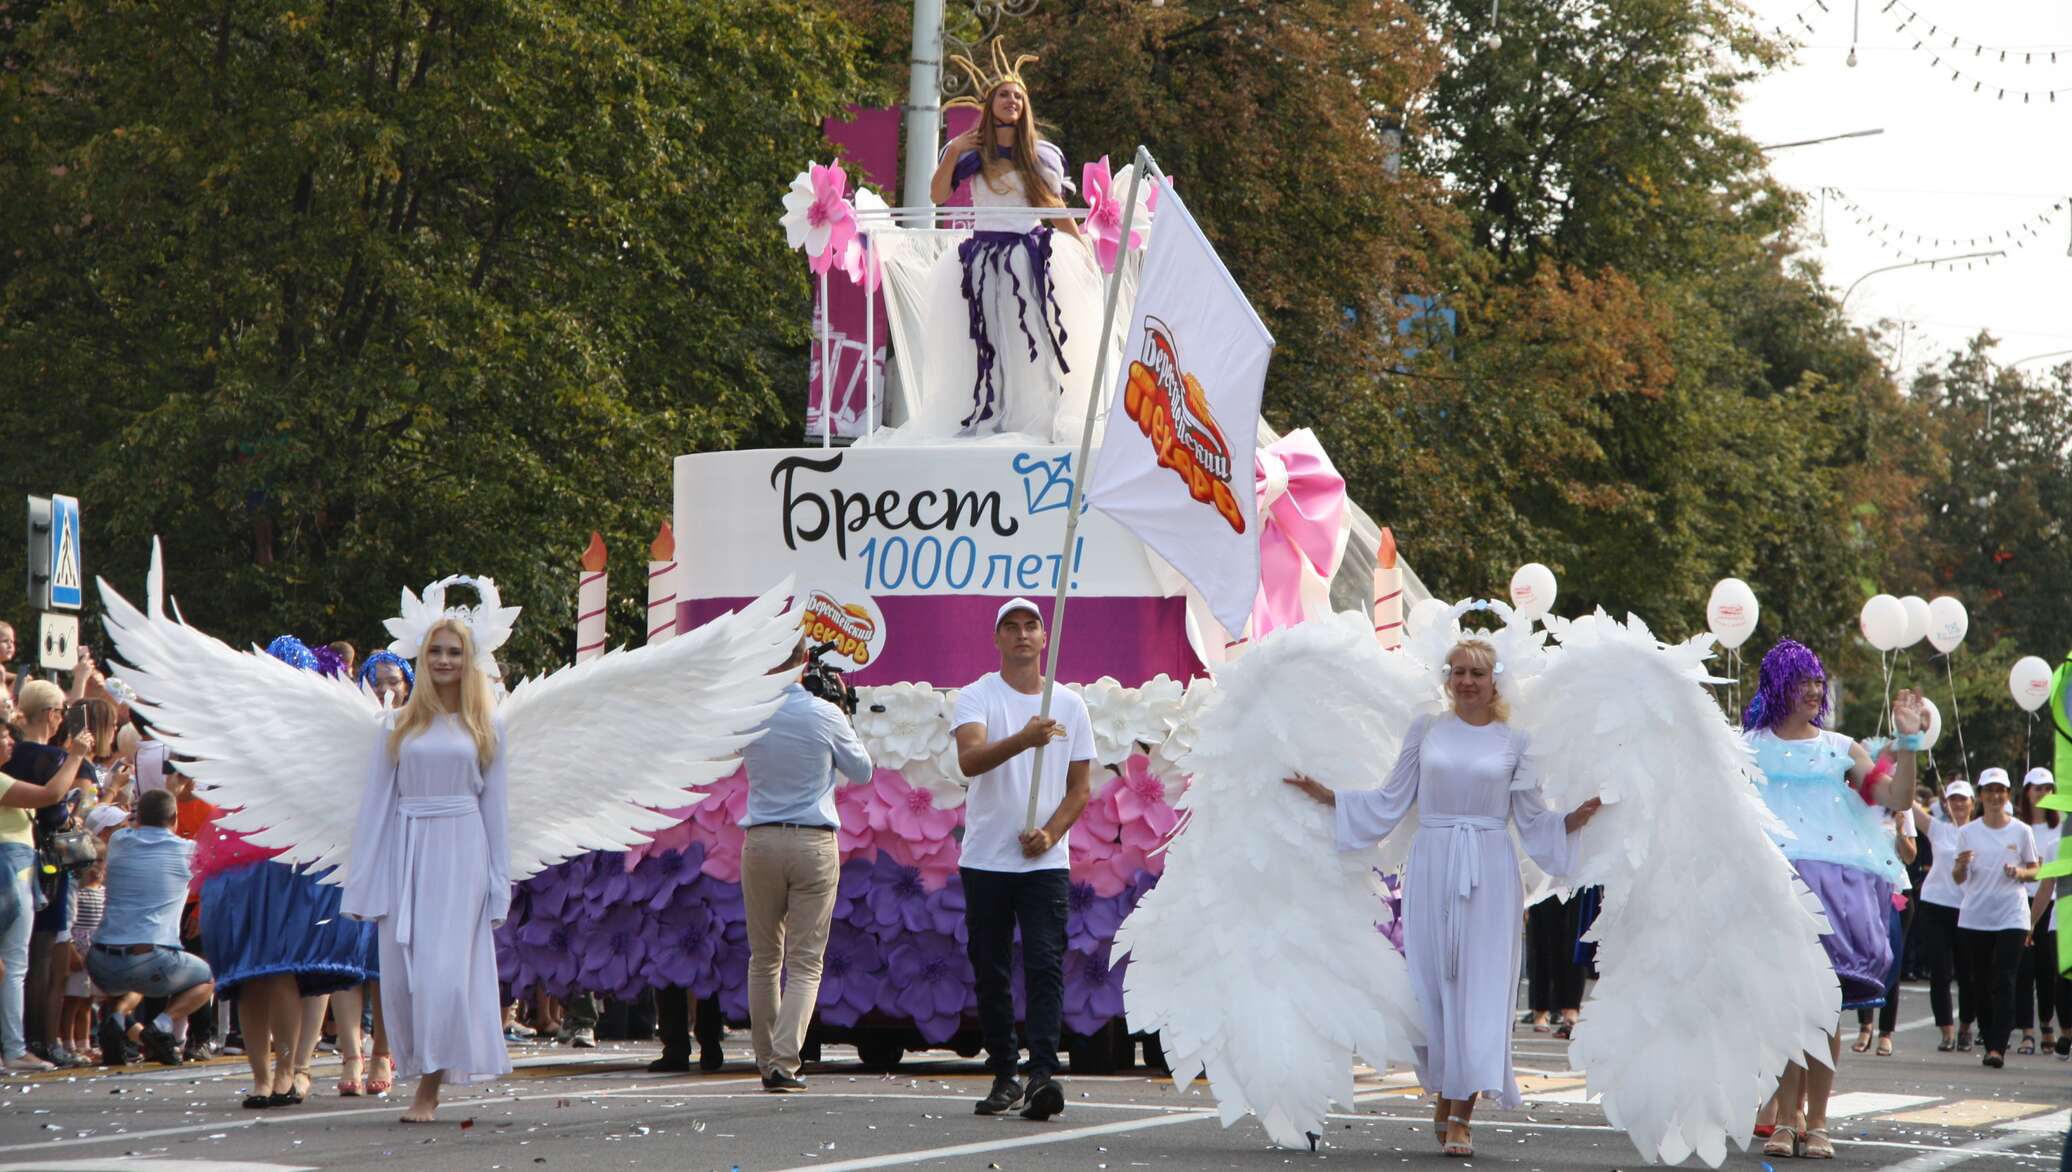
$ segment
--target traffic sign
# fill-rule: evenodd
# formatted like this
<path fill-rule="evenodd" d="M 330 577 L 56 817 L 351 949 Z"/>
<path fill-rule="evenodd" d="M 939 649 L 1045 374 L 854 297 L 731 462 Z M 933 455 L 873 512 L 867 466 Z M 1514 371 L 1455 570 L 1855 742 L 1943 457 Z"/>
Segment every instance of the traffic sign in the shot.
<path fill-rule="evenodd" d="M 76 498 L 54 494 L 51 500 L 51 550 L 48 573 L 50 588 L 50 607 L 56 609 L 79 610 L 83 603 L 83 588 L 80 509 Z"/>
<path fill-rule="evenodd" d="M 38 645 L 38 664 L 43 668 L 56 671 L 72 671 L 78 666 L 79 620 L 77 615 L 46 612 L 41 615 Z"/>

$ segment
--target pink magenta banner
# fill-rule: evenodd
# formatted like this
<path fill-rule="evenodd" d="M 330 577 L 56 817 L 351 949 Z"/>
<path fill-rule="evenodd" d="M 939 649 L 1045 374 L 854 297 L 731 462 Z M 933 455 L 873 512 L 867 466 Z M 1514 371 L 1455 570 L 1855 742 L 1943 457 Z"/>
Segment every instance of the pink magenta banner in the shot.
<path fill-rule="evenodd" d="M 875 330 L 869 331 L 872 353 L 866 367 L 866 316 L 870 304 L 864 290 L 837 271 L 829 277 L 825 303 L 815 282 L 815 342 L 810 351 L 806 438 L 816 442 L 824 432 L 823 405 L 832 419 L 832 436 L 853 439 L 868 432 L 866 370 L 882 384 L 888 337 L 885 309 L 881 301 L 876 308 Z M 898 203 L 900 110 L 851 107 L 848 120 L 827 119 L 823 128 L 826 138 L 835 145 L 850 175 L 852 189 L 866 181 L 886 192 L 890 203 Z M 820 334 L 824 322 L 832 331 L 833 387 L 823 388 Z"/>

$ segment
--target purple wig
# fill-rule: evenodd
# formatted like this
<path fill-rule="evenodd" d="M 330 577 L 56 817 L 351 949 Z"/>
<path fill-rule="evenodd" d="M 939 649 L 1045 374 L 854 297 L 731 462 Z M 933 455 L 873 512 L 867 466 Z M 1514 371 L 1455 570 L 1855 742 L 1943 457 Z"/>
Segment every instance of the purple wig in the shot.
<path fill-rule="evenodd" d="M 1821 660 L 1812 650 L 1787 637 L 1778 643 L 1764 656 L 1760 666 L 1758 690 L 1745 709 L 1741 725 L 1746 730 L 1773 729 L 1788 717 L 1799 690 L 1810 680 L 1825 681 L 1826 674 Z M 1825 696 L 1811 723 L 1820 727 L 1829 715 L 1829 703 Z"/>

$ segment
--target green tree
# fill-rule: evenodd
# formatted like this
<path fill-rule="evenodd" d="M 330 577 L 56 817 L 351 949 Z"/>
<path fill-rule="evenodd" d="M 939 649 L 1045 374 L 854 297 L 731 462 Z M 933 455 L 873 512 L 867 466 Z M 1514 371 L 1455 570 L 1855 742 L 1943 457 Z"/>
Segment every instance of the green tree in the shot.
<path fill-rule="evenodd" d="M 192 621 L 230 637 L 376 638 L 398 587 L 460 569 L 490 574 L 532 611 L 510 653 L 526 669 L 567 655 L 575 560 L 595 527 L 616 550 L 615 596 L 642 598 L 644 545 L 668 511 L 671 456 L 778 434 L 794 419 L 810 312 L 804 273 L 774 228 L 775 196 L 805 160 L 825 150 L 818 123 L 860 92 L 848 27 L 814 0 L 628 5 L 592 0 L 469 0 L 456 4 L 143 3 L 17 5 L 0 97 L 0 234 L 0 367 L 17 390 L 0 403 L 0 428 L 45 458 L 8 464 L 10 488 L 71 490 L 88 503 L 96 568 L 134 589 L 150 533 L 166 535 L 172 581 Z M 618 632 L 636 630 L 640 606 L 621 604 Z M 5 542 L 0 573 L 13 573 L 18 542 Z"/>

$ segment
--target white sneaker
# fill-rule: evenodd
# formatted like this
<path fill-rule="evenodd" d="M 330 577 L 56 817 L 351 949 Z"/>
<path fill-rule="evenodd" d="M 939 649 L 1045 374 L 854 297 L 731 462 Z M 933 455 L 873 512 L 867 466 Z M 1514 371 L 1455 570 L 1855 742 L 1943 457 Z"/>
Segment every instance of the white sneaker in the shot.
<path fill-rule="evenodd" d="M 506 1037 L 515 1040 L 528 1040 L 537 1036 L 537 1031 L 522 1023 L 514 1021 L 505 1028 Z"/>
<path fill-rule="evenodd" d="M 575 1048 L 595 1048 L 596 1042 L 593 1030 L 586 1028 L 581 1028 L 574 1031 L 571 1037 L 570 1044 Z"/>
<path fill-rule="evenodd" d="M 19 1056 L 6 1059 L 4 1064 L 5 1070 L 11 1073 L 48 1071 L 56 1068 L 54 1064 L 30 1053 L 25 1053 Z"/>

